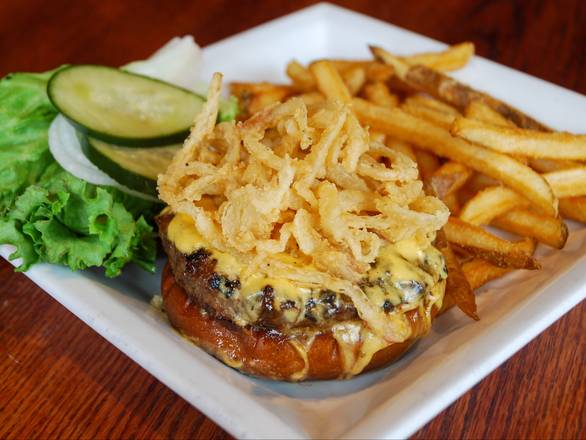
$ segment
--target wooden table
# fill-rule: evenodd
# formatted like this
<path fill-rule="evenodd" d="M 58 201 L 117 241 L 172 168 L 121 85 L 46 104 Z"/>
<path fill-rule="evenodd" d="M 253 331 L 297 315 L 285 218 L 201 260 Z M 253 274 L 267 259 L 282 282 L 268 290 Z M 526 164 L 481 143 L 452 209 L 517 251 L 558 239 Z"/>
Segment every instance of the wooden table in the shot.
<path fill-rule="evenodd" d="M 0 438 L 229 438 L 225 432 L 109 344 L 22 275 L 13 273 L 11 266 L 2 260 L 0 269 Z M 43 71 L 64 63 L 90 62 L 117 65 L 145 57 L 175 35 L 192 34 L 203 46 L 309 4 L 311 1 L 284 2 L 270 1 L 192 1 L 98 0 L 88 1 L 2 0 L 0 4 L 0 75 L 16 70 Z M 521 438 L 583 438 L 586 434 L 586 304 L 580 304 L 414 435 L 418 438 L 478 437 Z M 486 1 L 482 0 L 376 1 L 345 1 L 340 4 L 448 43 L 471 40 L 481 55 L 581 93 L 586 93 L 586 1 Z"/>

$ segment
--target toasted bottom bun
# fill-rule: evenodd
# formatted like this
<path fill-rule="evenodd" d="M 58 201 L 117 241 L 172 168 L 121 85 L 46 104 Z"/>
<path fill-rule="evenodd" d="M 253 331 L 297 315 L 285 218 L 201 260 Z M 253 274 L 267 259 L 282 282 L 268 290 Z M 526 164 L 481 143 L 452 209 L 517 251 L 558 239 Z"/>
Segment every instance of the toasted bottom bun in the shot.
<path fill-rule="evenodd" d="M 165 310 L 172 325 L 197 345 L 226 364 L 247 374 L 270 379 L 292 381 L 333 379 L 350 377 L 344 367 L 340 348 L 332 333 L 326 329 L 315 336 L 306 354 L 301 354 L 299 348 L 290 342 L 291 336 L 284 335 L 275 330 L 261 327 L 241 327 L 230 321 L 214 317 L 189 300 L 183 288 L 177 283 L 168 263 L 162 276 L 162 296 Z M 414 342 L 428 330 L 426 321 L 416 310 L 407 313 L 413 329 L 413 337 L 401 343 L 394 343 L 376 352 L 362 372 L 386 366 L 406 352 Z M 359 342 L 356 342 L 355 352 L 359 350 Z"/>

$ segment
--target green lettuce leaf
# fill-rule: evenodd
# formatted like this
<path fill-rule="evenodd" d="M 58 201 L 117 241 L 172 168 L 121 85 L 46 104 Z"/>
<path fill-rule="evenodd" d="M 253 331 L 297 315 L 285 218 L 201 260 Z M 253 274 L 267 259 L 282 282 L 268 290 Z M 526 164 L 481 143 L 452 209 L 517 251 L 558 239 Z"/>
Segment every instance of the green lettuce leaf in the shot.
<path fill-rule="evenodd" d="M 53 160 L 48 147 L 48 129 L 51 122 L 57 112 L 51 104 L 45 91 L 47 82 L 53 72 L 48 72 L 41 74 L 32 74 L 22 73 L 8 75 L 0 81 L 0 215 L 12 206 L 16 198 L 24 189 L 37 180 L 45 169 Z"/>
<path fill-rule="evenodd" d="M 75 270 L 96 266 L 104 267 L 107 277 L 118 276 L 125 265 L 132 262 L 151 272 L 155 270 L 156 245 L 151 221 L 159 205 L 126 194 L 114 188 L 97 186 L 77 178 L 61 168 L 49 152 L 47 139 L 49 125 L 57 113 L 47 98 L 46 85 L 52 72 L 41 74 L 12 74 L 0 81 L 0 189 L 0 243 L 14 245 L 17 249 L 9 258 L 22 258 L 22 264 L 16 269 L 23 272 L 38 261 L 65 265 Z"/>
<path fill-rule="evenodd" d="M 108 277 L 118 276 L 127 262 L 134 262 L 148 271 L 154 271 L 154 262 L 156 255 L 156 245 L 151 227 L 142 215 L 135 218 L 122 202 L 126 197 L 114 188 L 94 186 L 71 175 L 54 162 L 47 169 L 36 184 L 29 186 L 16 200 L 14 206 L 0 221 L 0 242 L 12 244 L 18 248 L 9 258 L 22 258 L 22 264 L 16 269 L 23 272 L 36 262 L 47 262 L 65 265 L 75 270 L 96 266 L 103 266 Z M 147 207 L 146 214 L 152 218 L 152 207 Z"/>
<path fill-rule="evenodd" d="M 218 122 L 223 122 L 235 120 L 238 116 L 240 111 L 237 98 L 232 95 L 227 99 L 222 99 L 220 100 L 218 116 Z"/>

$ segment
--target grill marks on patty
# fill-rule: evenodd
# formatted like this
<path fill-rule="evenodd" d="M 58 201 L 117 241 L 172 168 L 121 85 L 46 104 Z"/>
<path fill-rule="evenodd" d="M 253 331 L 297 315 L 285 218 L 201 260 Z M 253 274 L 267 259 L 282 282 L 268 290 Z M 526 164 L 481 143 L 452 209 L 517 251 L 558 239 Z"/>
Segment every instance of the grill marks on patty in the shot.
<path fill-rule="evenodd" d="M 216 272 L 214 272 L 208 280 L 208 284 L 210 288 L 218 291 L 228 298 L 232 297 L 237 290 L 240 289 L 240 282 L 238 279 L 232 280 Z"/>
<path fill-rule="evenodd" d="M 279 330 L 310 325 L 329 327 L 333 322 L 359 319 L 355 308 L 351 301 L 343 295 L 327 290 L 316 292 L 303 305 L 291 299 L 279 301 L 280 296 L 273 286 L 267 285 L 254 295 L 252 304 L 236 293 L 241 289 L 240 279 L 231 279 L 224 274 L 215 271 L 216 261 L 208 249 L 202 248 L 189 255 L 182 254 L 167 237 L 167 227 L 173 215 L 162 215 L 157 218 L 162 244 L 169 258 L 169 263 L 177 282 L 187 293 L 189 301 L 198 305 L 209 313 L 219 318 L 237 322 L 241 318 L 246 307 L 254 307 L 254 313 L 248 313 L 246 317 L 256 316 L 256 320 L 250 324 Z M 292 320 L 291 316 L 298 317 Z"/>
<path fill-rule="evenodd" d="M 192 254 L 185 257 L 186 259 L 185 268 L 185 272 L 195 274 L 201 266 L 201 262 L 209 258 L 212 253 L 203 248 Z"/>

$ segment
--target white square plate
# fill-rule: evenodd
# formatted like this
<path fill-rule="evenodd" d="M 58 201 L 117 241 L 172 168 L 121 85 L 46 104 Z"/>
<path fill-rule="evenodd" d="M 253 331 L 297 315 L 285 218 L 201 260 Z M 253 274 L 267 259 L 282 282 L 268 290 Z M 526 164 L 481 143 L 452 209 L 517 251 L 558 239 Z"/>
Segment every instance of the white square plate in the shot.
<path fill-rule="evenodd" d="M 473 322 L 454 309 L 438 319 L 430 335 L 422 340 L 407 356 L 394 365 L 352 380 L 301 384 L 277 383 L 249 378 L 223 365 L 177 335 L 161 315 L 149 307 L 151 295 L 158 293 L 160 274 L 151 276 L 131 267 L 119 278 L 109 281 L 96 271 L 72 272 L 64 268 L 50 265 L 36 265 L 26 275 L 81 319 L 160 380 L 235 436 L 241 438 L 351 437 L 355 438 L 406 437 L 424 424 L 586 296 L 586 228 L 572 224 L 572 234 L 563 252 L 540 248 L 543 270 L 532 272 L 519 271 L 482 289 L 478 296 L 480 322 Z M 442 49 L 443 44 L 368 17 L 326 4 L 320 4 L 245 32 L 205 48 L 202 78 L 209 78 L 213 71 L 224 71 L 226 80 L 285 81 L 284 67 L 292 57 L 304 62 L 321 57 L 365 58 L 369 56 L 366 44 L 375 43 L 399 53 Z M 509 102 L 555 128 L 578 132 L 586 127 L 586 97 L 477 57 L 463 71 L 456 73 L 458 78 Z M 4 258 L 9 254 L 9 246 L 1 248 Z"/>

